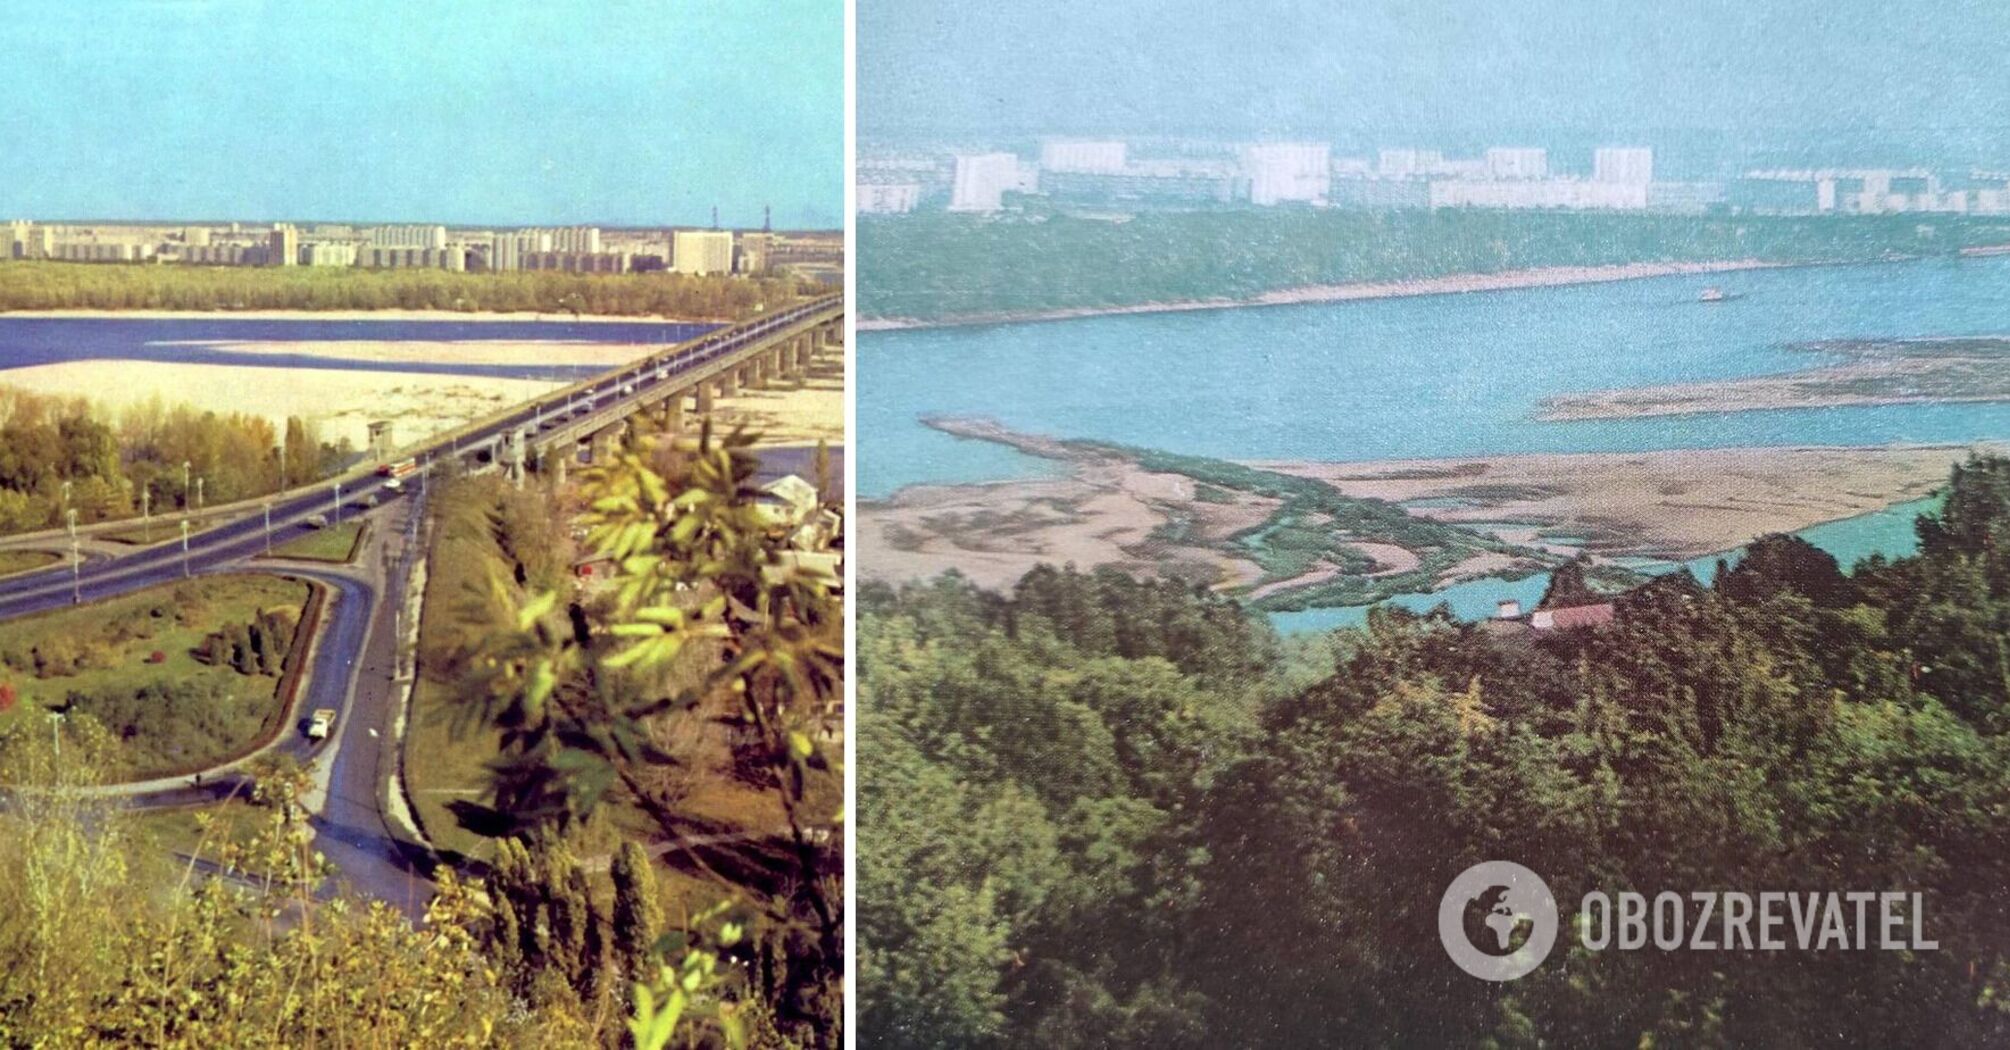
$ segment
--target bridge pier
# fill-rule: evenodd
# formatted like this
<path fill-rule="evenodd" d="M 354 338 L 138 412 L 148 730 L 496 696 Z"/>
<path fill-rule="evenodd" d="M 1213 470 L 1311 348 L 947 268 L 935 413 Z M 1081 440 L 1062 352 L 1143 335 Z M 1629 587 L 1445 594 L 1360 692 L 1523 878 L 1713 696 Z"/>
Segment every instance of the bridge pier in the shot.
<path fill-rule="evenodd" d="M 717 378 L 718 397 L 727 398 L 735 396 L 738 392 L 738 377 L 736 369 L 729 369 L 719 374 Z"/>
<path fill-rule="evenodd" d="M 699 383 L 695 388 L 696 406 L 697 413 L 702 416 L 709 416 L 713 413 L 715 398 L 715 384 L 708 380 Z"/>
<path fill-rule="evenodd" d="M 685 392 L 681 390 L 673 393 L 661 403 L 659 420 L 662 431 L 666 434 L 674 437 L 681 432 Z"/>
<path fill-rule="evenodd" d="M 815 350 L 816 335 L 807 334 L 796 340 L 795 351 L 797 359 L 797 367 L 799 371 L 806 372 L 811 368 Z"/>
<path fill-rule="evenodd" d="M 612 424 L 592 434 L 590 438 L 590 451 L 592 463 L 597 467 L 606 465 L 611 459 L 614 446 L 627 426 L 624 421 Z"/>

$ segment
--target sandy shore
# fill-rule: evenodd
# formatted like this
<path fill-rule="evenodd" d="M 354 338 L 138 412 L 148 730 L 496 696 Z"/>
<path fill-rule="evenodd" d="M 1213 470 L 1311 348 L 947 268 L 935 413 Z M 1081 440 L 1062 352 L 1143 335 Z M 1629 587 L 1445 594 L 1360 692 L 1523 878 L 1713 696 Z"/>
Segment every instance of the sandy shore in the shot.
<path fill-rule="evenodd" d="M 466 424 L 563 385 L 548 381 L 370 371 L 152 362 L 124 360 L 87 360 L 0 370 L 0 383 L 48 394 L 86 397 L 114 411 L 157 400 L 166 405 L 187 404 L 204 411 L 251 413 L 269 418 L 283 432 L 286 417 L 298 416 L 318 426 L 323 441 L 348 439 L 359 449 L 367 444 L 367 427 L 372 420 L 392 419 L 398 442 L 407 443 Z"/>
<path fill-rule="evenodd" d="M 156 346 L 197 346 L 241 354 L 302 356 L 367 363 L 422 363 L 535 368 L 556 365 L 616 367 L 664 349 L 661 344 L 612 344 L 592 342 L 503 340 L 431 341 L 332 340 L 287 342 L 237 341 L 161 342 Z"/>
<path fill-rule="evenodd" d="M 1364 282 L 1306 286 L 1278 290 L 1247 299 L 1227 298 L 1148 303 L 1131 305 L 969 315 L 933 320 L 902 318 L 862 318 L 856 327 L 862 331 L 1052 321 L 1101 316 L 1174 312 L 1455 294 L 1609 282 L 1685 274 L 1705 274 L 1776 267 L 1787 264 L 1748 259 L 1699 263 L 1640 263 L 1585 267 L 1543 267 L 1488 274 L 1460 274 L 1386 282 Z"/>
<path fill-rule="evenodd" d="M 1325 481 L 1346 494 L 1402 502 L 1428 500 L 1432 503 L 1408 508 L 1415 514 L 1441 521 L 1489 524 L 1489 530 L 1511 541 L 1541 543 L 1541 533 L 1582 537 L 1588 548 L 1600 554 L 1685 559 L 1733 548 L 1767 532 L 1796 531 L 1818 523 L 1859 515 L 1923 496 L 1946 481 L 1950 467 L 1970 455 L 1970 446 L 1736 448 L 1625 453 L 1544 454 L 1363 463 L 1262 463 L 1266 469 Z"/>
<path fill-rule="evenodd" d="M 731 319 L 696 317 L 665 317 L 653 315 L 608 315 L 530 312 L 467 312 L 444 310 L 385 309 L 379 310 L 244 310 L 238 311 L 53 309 L 0 311 L 0 318 L 164 319 L 308 320 L 317 321 L 450 321 L 483 322 L 498 321 L 533 322 L 699 323 L 712 324 L 730 323 Z"/>
<path fill-rule="evenodd" d="M 1578 549 L 1566 540 L 1579 537 L 1598 557 L 1689 558 L 1741 545 L 1766 532 L 1792 531 L 1918 498 L 1944 482 L 1950 466 L 1970 454 L 1967 446 L 1879 448 L 1754 448 L 1638 453 L 1553 454 L 1349 463 L 1252 463 L 1264 469 L 1324 481 L 1349 496 L 1433 503 L 1406 508 L 1417 517 L 1479 526 L 1508 542 L 1568 556 Z M 1259 567 L 1215 547 L 1221 539 L 1263 522 L 1278 504 L 1240 494 L 1224 503 L 1220 491 L 1204 493 L 1185 475 L 1153 473 L 1118 457 L 1071 459 L 1069 477 L 960 486 L 916 486 L 859 506 L 860 570 L 864 578 L 898 582 L 925 579 L 954 568 L 985 587 L 1008 587 L 1035 564 L 1113 565 L 1135 573 L 1192 579 L 1257 597 L 1330 579 L 1336 570 L 1327 562 L 1290 581 L 1262 583 Z M 1414 554 L 1394 545 L 1357 543 L 1354 547 L 1374 560 L 1374 576 L 1414 565 Z M 1503 568 L 1474 564 L 1456 570 L 1464 578 Z"/>
<path fill-rule="evenodd" d="M 761 435 L 756 447 L 803 446 L 823 441 L 837 447 L 846 443 L 843 361 L 833 356 L 820 357 L 800 382 L 783 381 L 765 390 L 742 390 L 737 396 L 719 401 L 714 413 L 717 426 L 728 429 L 743 424 Z"/>
<path fill-rule="evenodd" d="M 204 411 L 249 413 L 266 417 L 282 430 L 288 416 L 298 416 L 316 425 L 324 441 L 350 440 L 357 448 L 366 445 L 369 422 L 392 419 L 398 443 L 408 444 L 482 419 L 565 384 L 541 380 L 423 374 L 406 372 L 109 360 L 86 360 L 0 370 L 0 383 L 51 395 L 87 398 L 114 412 L 156 400 L 165 405 L 187 404 Z M 844 442 L 842 362 L 825 357 L 801 386 L 747 392 L 720 401 L 716 411 L 723 426 L 742 419 L 762 430 L 763 446 Z"/>

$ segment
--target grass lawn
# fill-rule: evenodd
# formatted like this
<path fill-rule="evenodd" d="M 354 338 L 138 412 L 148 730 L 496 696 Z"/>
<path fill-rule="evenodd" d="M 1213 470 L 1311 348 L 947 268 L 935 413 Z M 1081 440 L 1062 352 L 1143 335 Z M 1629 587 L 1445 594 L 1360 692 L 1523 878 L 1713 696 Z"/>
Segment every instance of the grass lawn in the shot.
<path fill-rule="evenodd" d="M 492 857 L 493 841 L 464 829 L 452 809 L 455 801 L 479 802 L 490 780 L 486 764 L 497 756 L 499 734 L 483 726 L 473 726 L 456 735 L 453 725 L 455 700 L 450 687 L 423 676 L 416 683 L 407 730 L 405 765 L 407 788 L 418 820 L 438 850 L 486 862 Z M 433 615 L 430 602 L 427 615 Z"/>
<path fill-rule="evenodd" d="M 180 538 L 179 520 L 159 518 L 146 525 L 135 523 L 127 527 L 96 533 L 95 538 L 120 543 L 135 545 L 146 545 Z M 190 535 L 194 535 L 203 527 L 192 522 Z"/>
<path fill-rule="evenodd" d="M 193 855 L 214 862 L 219 860 L 219 847 L 225 843 L 248 844 L 270 823 L 272 811 L 254 806 L 248 800 L 237 798 L 209 806 L 146 810 L 135 813 L 133 819 L 152 836 L 162 849 L 177 856 Z M 206 834 L 198 825 L 197 816 L 208 813 L 211 825 Z"/>
<path fill-rule="evenodd" d="M 282 543 L 274 543 L 272 557 L 344 563 L 352 560 L 364 528 L 362 521 L 349 521 L 335 527 L 305 531 L 293 538 Z"/>
<path fill-rule="evenodd" d="M 34 550 L 0 550 L 0 577 L 47 567 L 62 560 L 60 556 L 51 552 Z"/>
<path fill-rule="evenodd" d="M 0 714 L 0 736 L 13 725 L 40 718 L 49 706 L 74 699 L 76 711 L 94 716 L 126 742 L 124 777 L 145 777 L 201 767 L 245 750 L 275 716 L 277 673 L 248 673 L 198 660 L 195 652 L 213 632 L 249 624 L 265 612 L 285 611 L 295 625 L 310 591 L 305 583 L 269 575 L 240 574 L 208 577 L 151 588 L 122 597 L 0 624 L 0 681 L 15 692 L 18 702 Z"/>

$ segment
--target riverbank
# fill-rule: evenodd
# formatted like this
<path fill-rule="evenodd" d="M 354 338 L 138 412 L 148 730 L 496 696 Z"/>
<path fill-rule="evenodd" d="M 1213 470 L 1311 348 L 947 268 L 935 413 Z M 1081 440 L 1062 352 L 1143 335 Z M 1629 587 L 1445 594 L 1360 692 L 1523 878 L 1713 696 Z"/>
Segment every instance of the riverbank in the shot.
<path fill-rule="evenodd" d="M 1480 292 L 1614 282 L 1666 276 L 1722 273 L 1795 265 L 1754 259 L 1742 259 L 1717 262 L 1673 263 L 1637 263 L 1600 266 L 1565 266 L 1532 268 L 1491 273 L 1470 273 L 1404 280 L 1311 285 L 1277 290 L 1250 297 L 1165 301 L 1118 306 L 975 314 L 928 320 L 908 318 L 860 318 L 859 331 L 877 331 L 1059 321 L 1091 317 L 1165 313 L 1460 294 Z"/>
<path fill-rule="evenodd" d="M 1134 457 L 967 421 L 935 421 L 933 425 L 969 439 L 994 441 L 1068 465 L 1065 477 L 981 484 L 913 486 L 858 506 L 862 577 L 892 583 L 921 580 L 955 569 L 986 588 L 1007 588 L 1036 564 L 1108 565 L 1139 574 L 1191 580 L 1270 605 L 1288 601 L 1291 590 L 1329 589 L 1349 581 L 1362 590 L 1415 570 L 1429 547 L 1384 525 L 1381 536 L 1329 516 L 1279 525 L 1275 517 L 1286 501 L 1147 466 Z M 1921 497 L 1945 480 L 1950 465 L 1968 456 L 1969 446 L 1744 448 L 1640 453 L 1539 454 L 1368 462 L 1261 462 L 1244 467 L 1318 482 L 1346 498 L 1395 504 L 1418 524 L 1454 525 L 1499 545 L 1497 550 L 1472 552 L 1432 579 L 1434 587 L 1491 574 L 1535 571 L 1538 558 L 1561 559 L 1588 552 L 1597 560 L 1679 560 L 1737 547 L 1766 532 L 1793 532 Z M 1308 539 L 1325 541 L 1317 557 L 1282 564 L 1249 539 L 1281 527 L 1299 532 L 1291 544 L 1303 550 Z"/>
<path fill-rule="evenodd" d="M 313 423 L 324 442 L 349 441 L 355 448 L 367 447 L 369 423 L 392 420 L 399 444 L 409 444 L 495 415 L 521 403 L 569 384 L 562 381 L 380 370 L 89 359 L 0 370 L 0 384 L 49 395 L 86 398 L 114 415 L 149 406 L 187 405 L 204 412 L 253 414 L 267 419 L 282 434 L 289 416 Z M 844 442 L 843 362 L 826 356 L 802 382 L 743 392 L 717 402 L 716 423 L 725 430 L 743 424 L 761 434 L 760 447 Z M 637 357 L 654 347 L 543 346 L 540 365 L 550 365 L 555 351 L 628 352 Z M 474 364 L 505 362 L 454 360 Z M 286 352 L 280 343 L 271 352 Z"/>
<path fill-rule="evenodd" d="M 316 426 L 323 442 L 349 441 L 356 448 L 368 447 L 368 425 L 375 420 L 393 420 L 397 442 L 407 443 L 460 427 L 565 385 L 557 381 L 479 377 L 385 371 L 92 359 L 0 370 L 0 383 L 44 394 L 87 398 L 116 414 L 149 405 L 188 405 L 200 411 L 253 414 L 270 420 L 278 433 L 284 433 L 287 417 L 297 416 Z"/>
<path fill-rule="evenodd" d="M 664 349 L 663 344 L 620 344 L 566 340 L 355 340 L 253 341 L 175 341 L 150 344 L 156 346 L 187 346 L 248 355 L 280 355 L 372 364 L 416 364 L 542 368 L 554 366 L 615 368 Z"/>
<path fill-rule="evenodd" d="M 390 309 L 363 310 L 349 309 L 314 310 L 284 309 L 213 310 L 119 309 L 33 309 L 0 311 L 0 318 L 67 319 L 160 320 L 167 319 L 358 322 L 375 321 L 526 322 L 561 322 L 730 324 L 735 318 L 692 316 L 627 315 L 557 312 L 505 311 L 486 312 L 433 309 Z"/>

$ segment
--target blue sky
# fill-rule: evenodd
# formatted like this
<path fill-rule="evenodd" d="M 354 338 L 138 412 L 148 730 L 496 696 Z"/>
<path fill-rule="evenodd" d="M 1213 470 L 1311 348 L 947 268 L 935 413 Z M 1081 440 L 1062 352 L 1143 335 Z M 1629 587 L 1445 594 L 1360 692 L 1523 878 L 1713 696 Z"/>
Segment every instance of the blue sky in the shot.
<path fill-rule="evenodd" d="M 9 0 L 0 20 L 0 217 L 309 219 L 467 223 L 708 224 L 715 203 L 725 225 L 759 225 L 763 203 L 773 204 L 775 225 L 835 227 L 843 223 L 843 0 L 349 0 L 321 3 L 268 0 Z"/>
<path fill-rule="evenodd" d="M 986 5 L 920 0 L 858 0 L 860 136 L 944 136 L 989 132 L 1230 132 L 1264 134 L 1397 130 L 1425 139 L 1514 127 L 1585 132 L 1672 128 L 1725 132 L 1749 139 L 1842 128 L 1857 136 L 1924 140 L 1930 145 L 2001 146 L 2010 120 L 2010 79 L 2004 76 L 2003 46 L 2010 38 L 2010 5 L 1993 0 L 1324 0 L 1131 0 L 1125 3 L 1038 0 Z"/>

